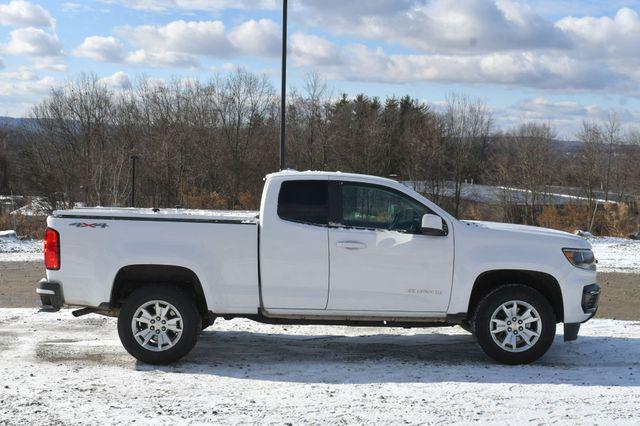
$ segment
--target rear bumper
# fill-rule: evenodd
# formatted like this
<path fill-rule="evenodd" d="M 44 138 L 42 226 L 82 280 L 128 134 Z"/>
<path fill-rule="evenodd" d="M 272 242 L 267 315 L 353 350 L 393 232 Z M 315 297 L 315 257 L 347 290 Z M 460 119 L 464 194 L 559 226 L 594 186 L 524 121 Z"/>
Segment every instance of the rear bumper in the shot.
<path fill-rule="evenodd" d="M 61 283 L 55 282 L 50 282 L 43 278 L 42 280 L 37 283 L 36 292 L 39 295 L 41 303 L 41 312 L 56 312 L 60 310 L 64 304 L 64 300 Z"/>
<path fill-rule="evenodd" d="M 601 291 L 600 285 L 594 283 L 584 287 L 582 293 L 581 306 L 584 313 L 588 315 L 587 319 L 581 322 L 583 323 L 589 320 L 595 316 L 597 312 L 599 299 Z M 564 323 L 564 341 L 573 341 L 577 339 L 581 324 L 582 323 Z"/>

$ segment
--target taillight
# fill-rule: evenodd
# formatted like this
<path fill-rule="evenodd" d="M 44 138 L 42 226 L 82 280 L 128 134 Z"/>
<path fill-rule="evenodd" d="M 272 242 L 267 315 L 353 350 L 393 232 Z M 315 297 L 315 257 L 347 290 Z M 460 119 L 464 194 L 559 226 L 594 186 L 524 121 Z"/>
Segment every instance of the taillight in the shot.
<path fill-rule="evenodd" d="M 45 265 L 46 269 L 51 270 L 60 270 L 60 240 L 59 233 L 55 230 L 50 228 L 46 228 L 44 238 L 44 253 Z"/>

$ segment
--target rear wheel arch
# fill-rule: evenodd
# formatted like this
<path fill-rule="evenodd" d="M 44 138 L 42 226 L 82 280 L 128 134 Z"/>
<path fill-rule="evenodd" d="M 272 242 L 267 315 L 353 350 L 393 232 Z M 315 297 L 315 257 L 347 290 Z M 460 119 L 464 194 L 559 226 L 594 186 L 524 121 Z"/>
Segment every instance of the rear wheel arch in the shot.
<path fill-rule="evenodd" d="M 142 287 L 154 284 L 167 284 L 175 286 L 179 288 L 193 298 L 197 308 L 204 322 L 209 317 L 207 300 L 200 280 L 195 272 L 188 268 L 180 266 L 170 265 L 128 265 L 119 270 L 114 280 L 109 303 L 112 308 L 120 307 L 126 298 L 136 290 Z"/>
<path fill-rule="evenodd" d="M 494 270 L 484 272 L 477 277 L 474 283 L 470 298 L 467 312 L 468 320 L 472 320 L 474 312 L 482 298 L 498 287 L 510 284 L 521 284 L 533 288 L 542 294 L 551 304 L 558 322 L 562 322 L 564 318 L 564 311 L 561 288 L 557 280 L 551 275 L 543 272 L 524 270 Z"/>

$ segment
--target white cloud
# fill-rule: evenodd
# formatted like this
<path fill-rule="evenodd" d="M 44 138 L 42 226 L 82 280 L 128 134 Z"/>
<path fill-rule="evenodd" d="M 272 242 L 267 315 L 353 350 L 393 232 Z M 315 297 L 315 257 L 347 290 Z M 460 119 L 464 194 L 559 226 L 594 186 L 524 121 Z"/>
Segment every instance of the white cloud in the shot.
<path fill-rule="evenodd" d="M 573 138 L 580 129 L 580 125 L 583 120 L 605 122 L 608 118 L 610 113 L 614 112 L 625 128 L 635 125 L 640 118 L 640 113 L 623 107 L 605 108 L 597 104 L 584 104 L 571 100 L 558 100 L 541 97 L 536 97 L 520 101 L 506 108 L 495 108 L 494 113 L 498 127 L 505 129 L 515 127 L 525 122 L 532 122 L 550 125 L 559 132 L 559 136 L 565 138 Z"/>
<path fill-rule="evenodd" d="M 53 71 L 58 72 L 66 72 L 68 68 L 63 56 L 45 56 L 43 57 L 37 57 L 33 59 L 34 66 L 36 69 Z"/>
<path fill-rule="evenodd" d="M 235 72 L 241 68 L 236 64 L 227 62 L 221 65 L 216 65 L 209 67 L 209 71 L 216 73 L 224 73 Z"/>
<path fill-rule="evenodd" d="M 366 40 L 378 40 L 388 43 L 396 43 L 428 53 L 451 53 L 456 52 L 476 54 L 489 51 L 549 48 L 568 48 L 568 41 L 562 32 L 529 8 L 511 1 L 465 0 L 400 1 L 380 0 L 368 2 L 356 2 L 307 0 L 302 3 L 308 8 L 299 15 L 310 25 L 329 30 L 336 34 L 351 36 Z"/>
<path fill-rule="evenodd" d="M 234 49 L 225 33 L 225 24 L 221 21 L 191 21 L 177 20 L 163 26 L 151 25 L 146 25 L 135 27 L 122 27 L 116 30 L 118 35 L 132 44 L 151 51 L 168 51 L 196 55 L 204 55 L 216 57 L 228 57 Z"/>
<path fill-rule="evenodd" d="M 0 4 L 0 24 L 4 25 L 17 26 L 48 27 L 55 28 L 56 21 L 48 11 L 39 5 L 20 0 L 13 0 L 7 4 Z"/>
<path fill-rule="evenodd" d="M 243 23 L 234 28 L 229 35 L 229 39 L 238 50 L 246 54 L 270 57 L 278 55 L 281 49 L 281 36 L 278 24 L 270 19 L 263 19 L 259 20 L 250 20 Z"/>
<path fill-rule="evenodd" d="M 640 15 L 635 11 L 628 8 L 619 9 L 614 17 L 584 17 L 580 18 L 566 17 L 557 21 L 556 26 L 571 37 L 576 44 L 577 54 L 594 57 L 606 56 L 615 58 L 628 57 L 637 59 L 640 51 Z"/>
<path fill-rule="evenodd" d="M 270 10 L 280 8 L 282 5 L 279 0 L 102 0 L 105 4 L 117 4 L 134 9 L 156 12 L 162 12 L 174 10 L 193 11 L 202 11 L 217 12 L 224 9 L 257 10 Z"/>
<path fill-rule="evenodd" d="M 76 48 L 73 52 L 74 56 L 85 57 L 96 61 L 109 62 L 121 62 L 126 56 L 123 44 L 117 39 L 111 36 L 107 37 L 96 36 L 86 37 L 81 45 Z"/>
<path fill-rule="evenodd" d="M 512 86 L 524 86 L 545 89 L 577 90 L 584 89 L 603 89 L 628 82 L 621 78 L 614 79 L 608 70 L 600 69 L 592 64 L 580 62 L 565 55 L 528 52 L 498 52 L 474 55 L 414 54 L 387 54 L 383 48 L 370 48 L 361 44 L 347 45 L 338 50 L 331 43 L 316 36 L 301 36 L 292 49 L 294 53 L 294 60 L 301 64 L 321 70 L 332 78 L 353 81 L 366 81 L 392 83 L 426 82 L 493 84 Z"/>
<path fill-rule="evenodd" d="M 43 97 L 50 93 L 52 88 L 59 87 L 62 83 L 57 79 L 51 76 L 38 77 L 23 73 L 22 79 L 17 79 L 19 71 L 7 73 L 0 73 L 0 115 L 7 115 L 16 117 L 28 115 L 33 105 L 41 101 Z"/>
<path fill-rule="evenodd" d="M 119 90 L 126 90 L 131 88 L 132 86 L 129 76 L 123 71 L 119 71 L 107 77 L 102 77 L 99 81 L 104 84 L 108 87 L 112 89 Z"/>
<path fill-rule="evenodd" d="M 33 81 L 38 79 L 37 74 L 33 70 L 28 67 L 19 67 L 19 68 L 12 70 L 5 71 L 0 73 L 0 80 L 10 79 L 18 81 Z"/>
<path fill-rule="evenodd" d="M 139 66 L 162 67 L 195 67 L 199 65 L 197 57 L 186 53 L 169 51 L 141 49 L 128 54 L 124 62 L 133 65 Z"/>
<path fill-rule="evenodd" d="M 215 59 L 237 57 L 243 55 L 255 55 L 267 57 L 280 56 L 280 38 L 278 24 L 271 19 L 245 21 L 228 32 L 222 21 L 188 21 L 180 20 L 171 22 L 165 25 L 146 25 L 134 27 L 126 26 L 114 30 L 119 37 L 89 36 L 73 51 L 74 55 L 91 59 L 97 61 L 156 67 L 199 67 L 201 57 L 217 58 Z M 133 46 L 134 50 L 128 51 L 122 40 L 126 40 L 127 44 Z"/>
<path fill-rule="evenodd" d="M 78 3 L 68 2 L 66 2 L 62 4 L 62 10 L 66 12 L 71 12 L 79 10 L 83 8 L 83 5 Z"/>
<path fill-rule="evenodd" d="M 9 42 L 5 45 L 3 49 L 5 53 L 15 55 L 40 56 L 58 56 L 62 54 L 62 46 L 56 35 L 48 33 L 41 29 L 29 27 L 13 30 L 10 34 Z"/>
<path fill-rule="evenodd" d="M 548 120 L 560 116 L 584 116 L 588 114 L 589 110 L 592 110 L 594 106 L 586 106 L 574 101 L 553 101 L 542 97 L 538 97 L 523 101 L 517 104 L 517 109 L 522 112 L 526 113 L 527 119 Z"/>
<path fill-rule="evenodd" d="M 359 40 L 379 42 L 379 48 L 352 43 L 333 50 L 329 40 L 316 39 L 313 43 L 292 43 L 295 66 L 330 66 L 331 76 L 344 79 L 393 82 L 414 81 L 438 81 L 454 83 L 506 84 L 512 86 L 565 90 L 612 90 L 640 96 L 640 18 L 638 12 L 624 7 L 612 17 L 566 17 L 554 22 L 544 18 L 534 9 L 535 3 L 525 3 L 515 0 L 374 0 L 367 2 L 345 2 L 341 0 L 300 0 L 301 8 L 297 15 L 306 25 Z M 386 54 L 399 46 L 410 51 L 402 54 Z M 327 48 L 332 51 L 324 57 L 316 47 L 320 50 Z"/>
<path fill-rule="evenodd" d="M 75 56 L 88 58 L 96 61 L 103 62 L 122 63 L 137 66 L 162 67 L 190 67 L 198 65 L 197 57 L 188 53 L 162 49 L 145 40 L 142 44 L 148 47 L 148 49 L 139 49 L 131 52 L 127 52 L 122 42 L 118 39 L 112 36 L 105 37 L 97 36 L 87 37 L 73 52 Z"/>
<path fill-rule="evenodd" d="M 338 55 L 338 51 L 335 45 L 329 41 L 321 37 L 314 35 L 300 33 L 296 33 L 291 37 L 290 48 L 294 63 L 297 66 L 326 65 L 331 65 L 336 64 L 339 60 Z"/>

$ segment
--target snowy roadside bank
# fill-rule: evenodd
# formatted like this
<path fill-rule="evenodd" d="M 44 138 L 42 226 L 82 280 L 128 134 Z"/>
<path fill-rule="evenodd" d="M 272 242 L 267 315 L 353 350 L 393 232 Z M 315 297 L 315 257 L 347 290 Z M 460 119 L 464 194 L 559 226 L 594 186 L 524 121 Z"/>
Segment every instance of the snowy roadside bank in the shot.
<path fill-rule="evenodd" d="M 15 231 L 10 230 L 8 231 L 0 231 L 0 261 L 14 261 L 16 262 L 42 260 L 43 244 L 43 240 L 22 240 L 17 237 Z"/>
<path fill-rule="evenodd" d="M 598 261 L 598 270 L 604 272 L 615 272 L 640 273 L 640 240 L 635 240 L 612 237 L 594 237 L 588 239 L 592 245 L 595 256 Z"/>
<path fill-rule="evenodd" d="M 69 311 L 40 315 L 29 309 L 0 309 L 0 322 L 4 344 L 0 348 L 0 423 L 102 423 L 131 422 L 134 418 L 143 423 L 335 423 L 382 423 L 495 422 L 501 424 L 525 422 L 546 423 L 635 423 L 640 409 L 640 323 L 597 319 L 585 324 L 579 341 L 563 344 L 560 335 L 549 353 L 535 365 L 511 367 L 494 364 L 485 358 L 471 336 L 458 327 L 414 330 L 309 326 L 269 326 L 244 320 L 220 321 L 203 333 L 196 349 L 185 361 L 171 367 L 154 367 L 137 363 L 120 347 L 114 319 L 92 316 L 73 319 Z"/>

